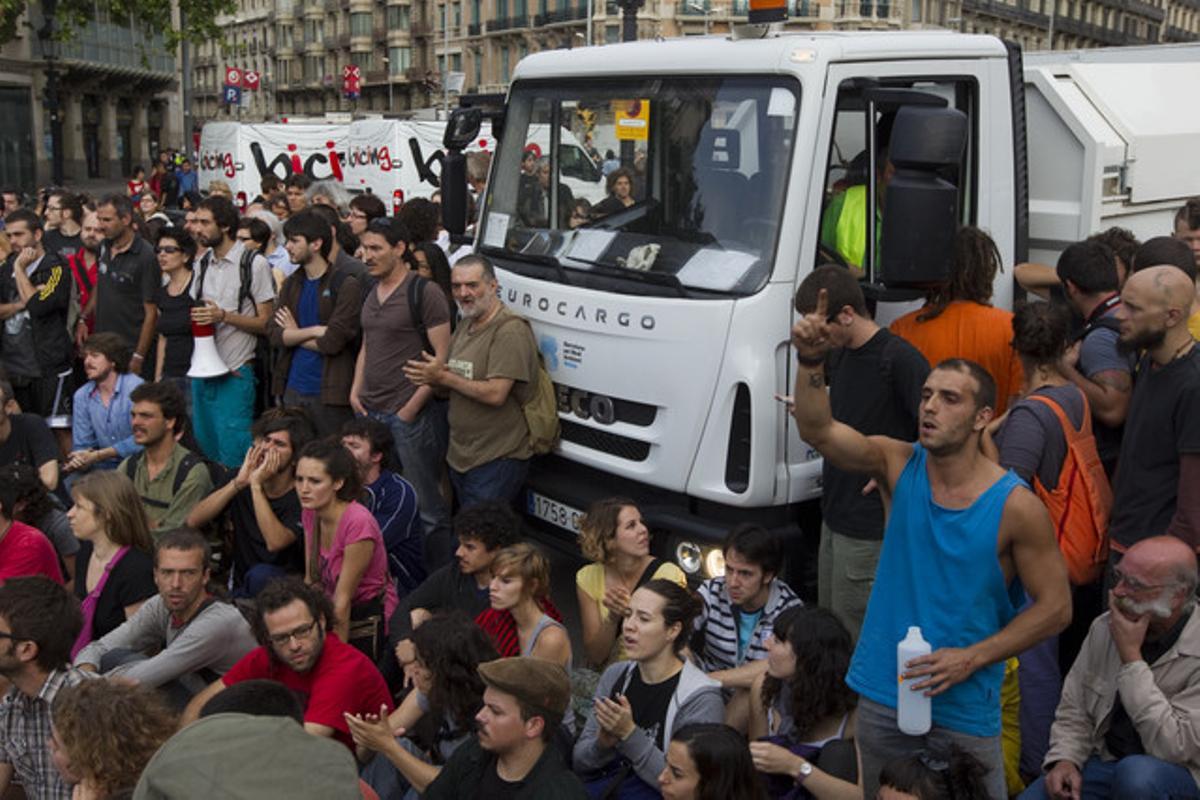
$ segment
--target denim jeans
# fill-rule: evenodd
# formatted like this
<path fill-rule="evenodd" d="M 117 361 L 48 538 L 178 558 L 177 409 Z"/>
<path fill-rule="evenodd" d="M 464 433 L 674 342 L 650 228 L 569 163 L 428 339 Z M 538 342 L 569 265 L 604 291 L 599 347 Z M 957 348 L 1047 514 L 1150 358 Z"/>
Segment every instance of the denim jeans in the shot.
<path fill-rule="evenodd" d="M 1097 757 L 1089 758 L 1082 770 L 1083 782 L 1081 796 L 1084 800 L 1105 800 L 1109 798 L 1147 800 L 1183 800 L 1200 797 L 1200 790 L 1189 771 L 1183 767 L 1146 755 L 1132 755 L 1116 761 L 1104 761 Z M 1020 795 L 1020 800 L 1038 800 L 1049 798 L 1044 775 Z"/>
<path fill-rule="evenodd" d="M 984 780 L 989 796 L 996 800 L 1005 800 L 1007 796 L 1004 767 L 999 735 L 990 737 L 980 737 L 934 725 L 928 734 L 921 736 L 910 736 L 898 730 L 896 710 L 864 698 L 859 699 L 856 724 L 856 734 L 862 765 L 865 798 L 874 798 L 877 792 L 880 769 L 893 759 L 910 756 L 923 747 L 945 747 L 951 744 L 957 745 L 981 761 L 987 770 Z"/>
<path fill-rule="evenodd" d="M 511 502 L 523 486 L 528 473 L 529 461 L 521 459 L 503 458 L 488 462 L 464 472 L 451 469 L 450 476 L 461 508 L 467 508 L 486 501 Z"/>
<path fill-rule="evenodd" d="M 427 403 L 412 423 L 406 423 L 398 415 L 372 411 L 368 412 L 369 416 L 388 425 L 394 438 L 396 454 L 400 462 L 402 475 L 414 488 L 417 494 L 420 515 L 424 526 L 427 552 L 426 566 L 440 566 L 447 561 L 439 557 L 437 565 L 431 565 L 428 550 L 430 541 L 449 540 L 449 510 L 440 490 L 448 441 L 441 433 L 443 427 L 437 419 L 438 409 L 433 403 Z"/>
<path fill-rule="evenodd" d="M 379 796 L 380 800 L 416 800 L 420 796 L 393 764 L 382 754 L 378 753 L 360 768 L 360 778 L 372 788 Z M 408 739 L 403 737 L 395 739 L 401 748 L 423 761 L 428 761 L 428 754 L 424 753 Z"/>

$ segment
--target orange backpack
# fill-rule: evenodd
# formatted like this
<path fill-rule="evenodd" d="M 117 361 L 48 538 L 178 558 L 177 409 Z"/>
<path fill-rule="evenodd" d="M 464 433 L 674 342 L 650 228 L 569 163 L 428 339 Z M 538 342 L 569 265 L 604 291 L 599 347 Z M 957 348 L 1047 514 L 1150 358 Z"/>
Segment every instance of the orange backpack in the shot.
<path fill-rule="evenodd" d="M 1045 504 L 1054 523 L 1057 542 L 1067 565 L 1070 581 L 1076 585 L 1085 585 L 1099 578 L 1107 558 L 1108 543 L 1107 528 L 1112 502 L 1111 488 L 1099 457 L 1092 431 L 1090 410 L 1085 396 L 1082 424 L 1078 430 L 1074 427 L 1061 407 L 1050 398 L 1040 395 L 1031 395 L 1029 399 L 1037 400 L 1050 407 L 1058 419 L 1066 441 L 1067 449 L 1056 486 L 1051 492 L 1035 475 L 1034 486 L 1036 494 Z"/>

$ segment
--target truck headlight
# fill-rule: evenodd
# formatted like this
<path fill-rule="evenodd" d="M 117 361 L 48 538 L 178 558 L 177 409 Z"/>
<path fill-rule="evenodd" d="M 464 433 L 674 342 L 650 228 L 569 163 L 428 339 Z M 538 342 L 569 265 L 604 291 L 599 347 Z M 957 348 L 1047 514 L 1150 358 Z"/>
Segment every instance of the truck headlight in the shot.
<path fill-rule="evenodd" d="M 691 542 L 683 541 L 677 547 L 675 553 L 676 559 L 682 569 L 689 574 L 694 574 L 698 572 L 702 565 L 702 552 L 699 546 Z"/>
<path fill-rule="evenodd" d="M 711 578 L 723 576 L 725 572 L 725 561 L 723 551 L 719 548 L 712 548 L 706 554 L 704 558 L 704 565 L 707 576 Z"/>

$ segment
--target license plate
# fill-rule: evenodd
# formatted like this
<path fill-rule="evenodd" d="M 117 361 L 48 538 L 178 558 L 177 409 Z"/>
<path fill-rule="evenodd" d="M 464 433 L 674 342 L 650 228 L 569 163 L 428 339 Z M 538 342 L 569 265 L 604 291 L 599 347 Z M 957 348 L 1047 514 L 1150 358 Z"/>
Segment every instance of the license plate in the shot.
<path fill-rule="evenodd" d="M 530 515 L 577 535 L 580 531 L 580 524 L 584 512 L 533 491 L 527 491 L 527 511 Z"/>

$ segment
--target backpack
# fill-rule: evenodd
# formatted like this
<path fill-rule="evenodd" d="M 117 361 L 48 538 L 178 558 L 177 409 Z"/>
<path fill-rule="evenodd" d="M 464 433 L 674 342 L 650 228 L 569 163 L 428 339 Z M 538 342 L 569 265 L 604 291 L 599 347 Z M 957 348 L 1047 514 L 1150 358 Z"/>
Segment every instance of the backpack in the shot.
<path fill-rule="evenodd" d="M 410 315 L 416 330 L 421 339 L 424 351 L 432 354 L 436 353 L 428 337 L 422 314 L 422 301 L 425 285 L 430 281 L 413 271 L 413 280 L 409 281 L 407 288 L 407 299 L 410 311 Z"/>
<path fill-rule="evenodd" d="M 250 301 L 254 313 L 257 314 L 257 304 L 252 295 L 252 269 L 254 258 L 261 255 L 258 251 L 244 248 L 239 264 L 239 277 L 240 281 L 237 305 L 237 312 L 240 313 L 242 306 L 246 300 Z M 210 249 L 201 260 L 195 286 L 195 296 L 197 300 L 201 300 L 203 296 L 203 288 L 206 275 L 212 260 L 212 250 Z"/>
<path fill-rule="evenodd" d="M 71 284 L 71 295 L 68 308 L 67 329 L 73 333 L 82 312 L 82 298 L 85 293 L 89 295 L 95 288 L 87 273 L 87 269 L 81 258 L 77 254 L 66 259 L 65 262 L 73 277 Z"/>
<path fill-rule="evenodd" d="M 1067 450 L 1055 489 L 1049 491 L 1036 476 L 1033 481 L 1035 493 L 1045 504 L 1055 526 L 1055 535 L 1066 564 L 1071 582 L 1076 585 L 1085 585 L 1098 580 L 1107 561 L 1108 542 L 1107 529 L 1113 499 L 1111 489 L 1097 450 L 1093 435 L 1090 409 L 1085 396 L 1081 427 L 1076 430 L 1058 403 L 1046 396 L 1033 394 L 1028 398 L 1047 405 L 1058 419 L 1067 445 Z"/>
<path fill-rule="evenodd" d="M 526 327 L 532 340 L 538 363 L 537 373 L 530 382 L 531 392 L 522 405 L 522 410 L 528 426 L 530 439 L 530 446 L 534 454 L 541 455 L 551 453 L 558 444 L 561 434 L 561 426 L 558 413 L 558 399 L 553 383 L 546 368 L 544 357 L 537 345 L 529 320 L 514 314 L 512 318 L 521 321 Z"/>

